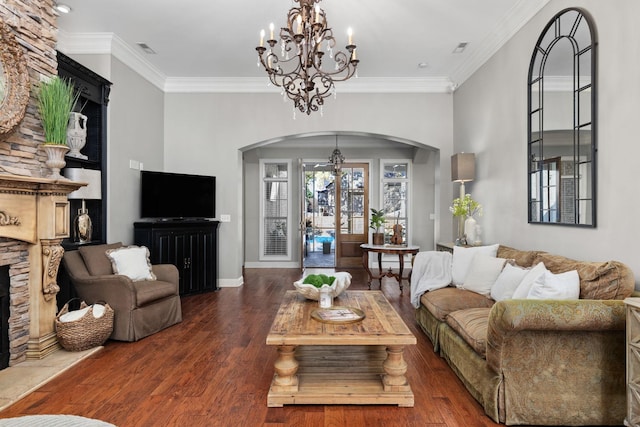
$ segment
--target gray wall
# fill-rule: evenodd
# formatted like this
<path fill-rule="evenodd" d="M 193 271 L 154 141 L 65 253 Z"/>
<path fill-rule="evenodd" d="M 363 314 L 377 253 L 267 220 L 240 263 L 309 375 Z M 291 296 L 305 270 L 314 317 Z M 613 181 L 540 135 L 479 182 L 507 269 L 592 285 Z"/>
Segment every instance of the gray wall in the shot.
<path fill-rule="evenodd" d="M 309 116 L 298 114 L 294 121 L 290 103 L 283 103 L 279 94 L 192 94 L 166 93 L 165 98 L 165 157 L 165 170 L 217 175 L 217 214 L 231 214 L 231 222 L 221 224 L 219 234 L 221 249 L 220 270 L 221 286 L 240 283 L 244 258 L 243 201 L 243 172 L 242 151 L 264 143 L 279 140 L 290 135 L 303 135 L 321 132 L 358 132 L 393 137 L 441 150 L 440 156 L 448 161 L 436 167 L 438 172 L 448 177 L 453 133 L 452 94 L 339 94 L 337 100 L 328 100 L 324 110 L 324 117 L 317 114 Z M 451 220 L 448 208 L 451 198 L 450 190 L 436 194 L 436 215 L 451 228 Z"/>
<path fill-rule="evenodd" d="M 476 152 L 477 158 L 477 179 L 467 187 L 485 207 L 482 221 L 486 241 L 502 243 L 524 249 L 541 249 L 579 259 L 598 261 L 613 259 L 624 262 L 635 271 L 637 285 L 640 272 L 640 259 L 637 255 L 638 233 L 633 227 L 635 217 L 640 211 L 640 200 L 633 188 L 637 180 L 637 160 L 640 156 L 640 147 L 634 127 L 640 107 L 640 80 L 633 77 L 640 68 L 640 56 L 637 46 L 640 35 L 640 27 L 635 22 L 640 13 L 640 3 L 636 0 L 619 0 L 615 2 L 553 0 L 527 24 L 489 61 L 457 90 L 454 96 L 454 151 Z M 562 226 L 528 225 L 527 220 L 527 137 L 527 79 L 530 56 L 540 33 L 549 20 L 560 10 L 577 5 L 584 8 L 594 19 L 599 40 L 598 83 L 598 183 L 597 188 L 598 208 L 597 229 L 588 229 Z"/>

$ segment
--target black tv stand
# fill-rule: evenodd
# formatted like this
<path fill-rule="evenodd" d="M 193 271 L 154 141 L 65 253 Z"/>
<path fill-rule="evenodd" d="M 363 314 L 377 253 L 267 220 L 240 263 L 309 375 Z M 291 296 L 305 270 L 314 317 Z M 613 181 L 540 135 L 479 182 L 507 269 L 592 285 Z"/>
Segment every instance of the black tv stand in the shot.
<path fill-rule="evenodd" d="M 134 222 L 134 240 L 136 245 L 143 245 L 149 248 L 152 264 L 173 264 L 178 268 L 180 279 L 180 295 L 186 295 L 217 290 L 218 268 L 218 253 L 217 232 L 219 221 L 205 219 L 185 218 Z"/>

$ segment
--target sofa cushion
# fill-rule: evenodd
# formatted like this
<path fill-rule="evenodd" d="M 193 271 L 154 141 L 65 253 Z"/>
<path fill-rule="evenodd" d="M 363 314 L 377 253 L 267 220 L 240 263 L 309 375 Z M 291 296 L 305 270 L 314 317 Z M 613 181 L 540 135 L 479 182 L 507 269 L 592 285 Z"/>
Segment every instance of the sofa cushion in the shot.
<path fill-rule="evenodd" d="M 134 286 L 137 304 L 138 307 L 143 306 L 149 303 L 177 294 L 175 284 L 167 282 L 155 280 L 156 281 L 140 281 L 134 282 Z"/>
<path fill-rule="evenodd" d="M 528 268 L 516 266 L 507 263 L 491 288 L 491 298 L 496 301 L 500 301 L 512 298 L 513 294 L 529 270 Z"/>
<path fill-rule="evenodd" d="M 570 299 L 578 299 L 580 290 L 578 273 L 575 269 L 564 273 L 554 274 L 547 270 L 544 274 L 535 280 L 527 296 L 527 299 L 553 299 L 557 300 Z"/>
<path fill-rule="evenodd" d="M 452 283 L 457 286 L 462 286 L 467 275 L 474 257 L 478 254 L 483 254 L 489 256 L 495 257 L 499 244 L 487 246 L 469 247 L 454 246 L 453 250 L 452 267 Z"/>
<path fill-rule="evenodd" d="M 467 275 L 461 288 L 475 292 L 485 296 L 490 297 L 492 287 L 503 269 L 505 263 L 505 259 L 493 257 L 482 254 L 477 254 L 474 257 Z"/>
<path fill-rule="evenodd" d="M 534 283 L 539 277 L 544 276 L 545 271 L 548 271 L 543 263 L 539 262 L 533 267 L 529 270 L 513 293 L 512 298 L 515 299 L 526 299 Z"/>
<path fill-rule="evenodd" d="M 122 247 L 121 241 L 116 243 L 96 245 L 92 246 L 81 246 L 78 250 L 90 275 L 95 276 L 109 275 L 113 274 L 112 265 L 106 254 L 106 250 Z"/>
<path fill-rule="evenodd" d="M 543 262 L 547 269 L 555 274 L 577 269 L 580 280 L 580 299 L 623 299 L 631 295 L 635 286 L 635 280 L 632 271 L 624 264 L 616 261 L 594 262 L 578 261 L 561 256 L 544 253 L 539 253 L 536 258 L 536 262 Z"/>
<path fill-rule="evenodd" d="M 429 311 L 436 318 L 441 321 L 445 321 L 448 314 L 460 310 L 471 308 L 490 308 L 495 302 L 487 297 L 474 292 L 453 287 L 449 287 L 428 292 L 422 295 L 421 302 Z"/>
<path fill-rule="evenodd" d="M 453 312 L 448 315 L 445 322 L 455 331 L 473 348 L 475 352 L 483 358 L 486 358 L 486 344 L 488 319 L 491 308 L 470 308 Z"/>

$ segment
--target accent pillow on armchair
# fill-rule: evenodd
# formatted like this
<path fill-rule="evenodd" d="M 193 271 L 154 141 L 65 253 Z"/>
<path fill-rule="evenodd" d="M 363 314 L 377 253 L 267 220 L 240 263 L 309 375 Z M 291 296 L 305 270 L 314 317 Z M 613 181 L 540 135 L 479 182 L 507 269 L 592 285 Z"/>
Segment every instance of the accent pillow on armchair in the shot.
<path fill-rule="evenodd" d="M 112 263 L 113 274 L 119 274 L 127 276 L 133 281 L 150 280 L 156 280 L 156 276 L 152 273 L 152 267 L 149 259 L 150 255 L 148 248 L 144 246 L 137 246 L 133 245 L 131 246 L 105 250 L 106 255 Z"/>

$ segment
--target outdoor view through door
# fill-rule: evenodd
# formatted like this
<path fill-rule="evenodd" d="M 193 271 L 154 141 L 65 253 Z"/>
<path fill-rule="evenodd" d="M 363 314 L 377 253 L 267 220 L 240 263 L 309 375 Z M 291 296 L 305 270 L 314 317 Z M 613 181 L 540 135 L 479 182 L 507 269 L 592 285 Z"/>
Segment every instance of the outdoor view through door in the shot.
<path fill-rule="evenodd" d="M 368 242 L 368 164 L 351 164 L 345 163 L 342 167 L 339 180 L 334 176 L 330 165 L 316 164 L 304 164 L 304 189 L 305 195 L 304 218 L 305 222 L 304 241 L 304 267 L 349 267 L 361 265 L 360 244 Z"/>

